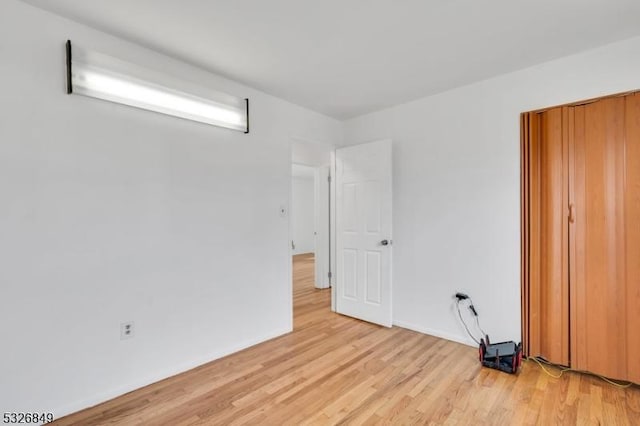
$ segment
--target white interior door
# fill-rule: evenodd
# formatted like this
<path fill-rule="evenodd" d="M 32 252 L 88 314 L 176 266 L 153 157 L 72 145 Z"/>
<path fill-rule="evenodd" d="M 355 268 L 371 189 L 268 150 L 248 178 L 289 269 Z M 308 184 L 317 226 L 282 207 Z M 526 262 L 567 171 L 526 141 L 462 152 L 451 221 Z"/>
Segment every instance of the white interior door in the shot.
<path fill-rule="evenodd" d="M 392 325 L 392 282 L 391 278 L 392 256 L 392 183 L 391 140 L 385 140 L 340 149 L 336 149 L 336 250 L 337 254 L 336 311 L 342 314 L 389 327 Z"/>

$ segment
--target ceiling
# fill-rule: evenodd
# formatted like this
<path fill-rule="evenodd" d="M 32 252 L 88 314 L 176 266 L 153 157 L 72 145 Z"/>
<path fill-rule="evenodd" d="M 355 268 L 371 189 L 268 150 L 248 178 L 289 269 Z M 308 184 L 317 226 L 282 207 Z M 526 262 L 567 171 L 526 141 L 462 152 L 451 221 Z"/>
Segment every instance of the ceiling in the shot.
<path fill-rule="evenodd" d="M 640 34 L 640 0 L 630 0 L 281 0 L 22 0 L 32 4 L 209 70 L 276 96 L 339 119 L 344 119 L 409 101 L 456 87 Z"/>

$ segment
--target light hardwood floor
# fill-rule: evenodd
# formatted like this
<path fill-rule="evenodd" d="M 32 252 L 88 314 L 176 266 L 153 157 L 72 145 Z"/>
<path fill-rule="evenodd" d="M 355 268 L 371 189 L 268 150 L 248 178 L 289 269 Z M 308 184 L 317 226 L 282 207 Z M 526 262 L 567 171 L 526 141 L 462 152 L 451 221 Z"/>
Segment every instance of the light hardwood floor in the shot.
<path fill-rule="evenodd" d="M 443 424 L 548 425 L 563 424 L 640 425 L 640 388 L 618 389 L 594 377 L 572 374 L 556 379 L 546 376 L 536 364 L 526 362 L 518 376 L 479 367 L 476 349 L 396 327 L 387 329 L 329 312 L 330 290 L 316 290 L 313 286 L 313 259 L 306 254 L 294 257 L 294 332 L 149 386 L 57 421 L 58 425 L 206 425 L 252 424 L 256 425 L 313 424 Z"/>

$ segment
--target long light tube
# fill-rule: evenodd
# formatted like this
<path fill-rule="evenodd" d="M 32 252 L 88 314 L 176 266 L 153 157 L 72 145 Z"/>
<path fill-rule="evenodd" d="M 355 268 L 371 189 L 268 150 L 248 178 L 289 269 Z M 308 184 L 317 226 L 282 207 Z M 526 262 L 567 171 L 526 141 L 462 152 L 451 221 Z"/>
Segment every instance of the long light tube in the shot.
<path fill-rule="evenodd" d="M 151 71 L 146 72 L 138 66 L 99 54 L 75 49 L 72 57 L 71 42 L 67 41 L 67 77 L 68 93 L 77 94 L 105 100 L 195 121 L 240 131 L 248 133 L 248 99 L 241 98 L 206 90 L 206 97 L 200 96 L 159 83 L 151 78 L 140 78 L 141 73 L 154 76 L 156 80 L 168 80 L 164 78 L 157 79 L 158 73 Z M 124 73 L 128 70 L 135 70 L 135 72 Z"/>

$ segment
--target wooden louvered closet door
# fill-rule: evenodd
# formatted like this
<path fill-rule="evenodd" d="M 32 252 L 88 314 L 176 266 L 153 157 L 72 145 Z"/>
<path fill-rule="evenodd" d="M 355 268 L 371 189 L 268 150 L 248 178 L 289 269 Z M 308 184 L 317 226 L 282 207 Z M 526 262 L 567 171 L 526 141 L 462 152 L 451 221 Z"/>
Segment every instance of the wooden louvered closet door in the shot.
<path fill-rule="evenodd" d="M 523 242 L 522 279 L 523 301 L 523 336 L 526 354 L 530 356 L 543 356 L 550 361 L 613 378 L 640 382 L 640 93 L 623 96 L 611 97 L 579 105 L 559 107 L 543 111 L 523 114 L 523 174 L 522 178 Z"/>
<path fill-rule="evenodd" d="M 529 321 L 524 334 L 525 352 L 533 356 L 541 356 L 552 362 L 569 366 L 569 313 L 568 226 L 568 143 L 566 130 L 567 112 L 566 108 L 558 107 L 539 113 L 532 113 L 524 119 L 523 125 L 527 130 L 530 144 L 527 148 L 529 169 L 527 172 L 529 189 L 527 205 L 522 208 L 530 213 L 529 232 L 530 237 L 527 245 L 529 250 L 529 263 L 523 267 L 527 269 L 531 285 L 527 292 L 528 298 L 525 303 L 528 310 Z"/>
<path fill-rule="evenodd" d="M 574 132 L 570 143 L 570 204 L 575 205 L 575 220 L 570 224 L 571 330 L 572 367 L 597 373 L 608 377 L 640 381 L 640 356 L 638 342 L 640 338 L 640 323 L 638 315 L 640 298 L 640 163 L 638 116 L 640 95 L 635 94 L 622 97 L 614 97 L 571 108 Z"/>

